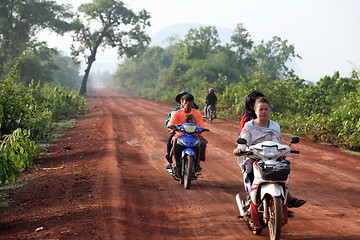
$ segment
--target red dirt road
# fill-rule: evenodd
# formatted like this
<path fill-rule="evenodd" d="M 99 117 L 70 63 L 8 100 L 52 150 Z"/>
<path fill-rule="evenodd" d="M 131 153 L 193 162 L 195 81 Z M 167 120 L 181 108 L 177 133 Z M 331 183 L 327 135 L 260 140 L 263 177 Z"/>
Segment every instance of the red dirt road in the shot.
<path fill-rule="evenodd" d="M 238 124 L 220 119 L 205 125 L 212 131 L 204 134 L 209 142 L 207 150 L 207 161 L 202 164 L 203 172 L 199 179 L 193 182 L 190 189 L 186 190 L 165 171 L 166 160 L 164 158 L 168 133 L 165 127 L 165 119 L 172 106 L 156 103 L 136 97 L 127 96 L 98 88 L 88 100 L 91 112 L 78 118 L 78 127 L 69 130 L 49 147 L 50 153 L 37 159 L 36 163 L 40 170 L 23 174 L 19 187 L 2 191 L 5 196 L 0 207 L 0 239 L 260 239 L 268 239 L 267 229 L 259 236 L 253 235 L 244 224 L 237 219 L 238 210 L 235 201 L 235 196 L 240 190 L 243 194 L 242 175 L 232 151 L 236 146 Z M 300 208 L 294 209 L 296 217 L 289 220 L 282 230 L 282 239 L 331 239 L 360 239 L 360 157 L 344 153 L 337 148 L 301 141 L 292 148 L 300 150 L 300 155 L 293 155 L 289 159 L 292 165 L 290 180 L 290 190 L 294 196 L 307 200 L 307 204 Z M 288 143 L 289 137 L 284 136 L 284 142 Z M 34 231 L 41 226 L 44 230 Z"/>

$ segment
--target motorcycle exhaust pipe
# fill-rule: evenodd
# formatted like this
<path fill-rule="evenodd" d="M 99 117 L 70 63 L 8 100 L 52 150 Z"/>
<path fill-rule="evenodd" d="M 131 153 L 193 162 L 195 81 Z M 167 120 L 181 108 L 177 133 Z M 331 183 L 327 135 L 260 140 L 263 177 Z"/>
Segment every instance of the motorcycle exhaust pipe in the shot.
<path fill-rule="evenodd" d="M 243 218 L 245 214 L 244 212 L 243 205 L 241 199 L 240 194 L 238 193 L 235 198 L 236 200 L 237 205 L 238 205 L 239 211 L 240 215 L 239 213 L 239 218 Z"/>

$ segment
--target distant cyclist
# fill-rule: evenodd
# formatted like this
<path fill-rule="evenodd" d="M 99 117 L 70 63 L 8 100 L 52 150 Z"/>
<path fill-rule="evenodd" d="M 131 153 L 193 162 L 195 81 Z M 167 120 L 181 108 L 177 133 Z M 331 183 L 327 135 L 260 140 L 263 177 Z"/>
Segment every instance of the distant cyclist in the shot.
<path fill-rule="evenodd" d="M 205 116 L 207 116 L 207 109 L 209 105 L 212 105 L 214 107 L 214 111 L 215 117 L 216 119 L 216 111 L 217 97 L 214 92 L 214 89 L 212 88 L 210 88 L 208 94 L 204 100 L 205 103 L 207 104 L 204 110 L 205 112 Z"/>

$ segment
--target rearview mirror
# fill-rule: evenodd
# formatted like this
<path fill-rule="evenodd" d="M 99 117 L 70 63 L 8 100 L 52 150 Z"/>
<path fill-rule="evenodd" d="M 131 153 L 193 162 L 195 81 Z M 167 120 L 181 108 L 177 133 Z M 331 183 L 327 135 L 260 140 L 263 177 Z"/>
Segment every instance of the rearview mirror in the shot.
<path fill-rule="evenodd" d="M 291 144 L 296 143 L 297 143 L 301 140 L 297 137 L 292 137 L 294 138 L 291 138 L 290 142 Z"/>
<path fill-rule="evenodd" d="M 247 144 L 247 140 L 243 138 L 238 138 L 237 141 L 238 144 L 245 144 L 246 145 Z"/>

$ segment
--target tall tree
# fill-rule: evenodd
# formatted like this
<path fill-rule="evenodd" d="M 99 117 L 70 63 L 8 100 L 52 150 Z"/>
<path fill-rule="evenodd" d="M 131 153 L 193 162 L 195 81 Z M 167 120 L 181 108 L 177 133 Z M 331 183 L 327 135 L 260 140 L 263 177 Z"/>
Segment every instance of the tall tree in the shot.
<path fill-rule="evenodd" d="M 100 46 L 104 48 L 108 47 L 117 48 L 119 57 L 125 56 L 129 57 L 138 55 L 150 41 L 150 39 L 145 31 L 146 26 L 151 26 L 149 21 L 150 15 L 145 9 L 137 13 L 127 8 L 123 2 L 119 0 L 93 0 L 93 3 L 83 4 L 79 7 L 78 12 L 84 16 L 80 16 L 73 23 L 78 25 L 74 36 L 74 42 L 79 44 L 79 46 L 72 45 L 72 55 L 75 59 L 81 54 L 87 59 L 86 63 L 87 65 L 79 93 L 81 95 L 86 94 L 86 87 L 91 67 L 96 58 L 97 51 Z M 81 22 L 82 17 L 85 19 L 85 23 Z"/>
<path fill-rule="evenodd" d="M 198 31 L 198 29 L 190 29 L 184 40 L 179 44 L 184 48 L 183 55 L 183 59 L 205 59 L 208 54 L 213 52 L 219 47 L 220 41 L 217 29 L 212 26 L 208 27 L 200 27 Z"/>
<path fill-rule="evenodd" d="M 52 1 L 29 0 L 25 1 L 13 0 L 1 0 L 0 3 L 0 63 L 0 72 L 7 61 L 11 67 L 17 57 L 26 49 L 29 47 L 39 47 L 35 38 L 35 36 L 40 30 L 49 29 L 61 34 L 71 29 L 71 25 L 66 21 L 74 15 L 69 11 L 70 7 L 69 5 L 59 5 Z"/>
<path fill-rule="evenodd" d="M 253 42 L 250 35 L 244 27 L 243 24 L 237 24 L 237 25 L 232 36 L 231 37 L 231 48 L 234 50 L 236 58 L 237 66 L 239 69 L 243 78 L 247 79 L 248 77 L 248 70 L 251 65 L 255 64 L 255 62 L 251 55 L 252 53 Z"/>
<path fill-rule="evenodd" d="M 253 73 L 256 75 L 265 75 L 269 76 L 271 80 L 287 77 L 294 77 L 294 70 L 287 67 L 286 64 L 291 61 L 296 57 L 301 58 L 298 54 L 295 53 L 295 49 L 293 45 L 289 45 L 287 40 L 283 41 L 280 37 L 274 36 L 273 39 L 266 43 L 263 40 L 260 45 L 255 46 L 252 55 L 257 64 L 253 66 Z"/>

